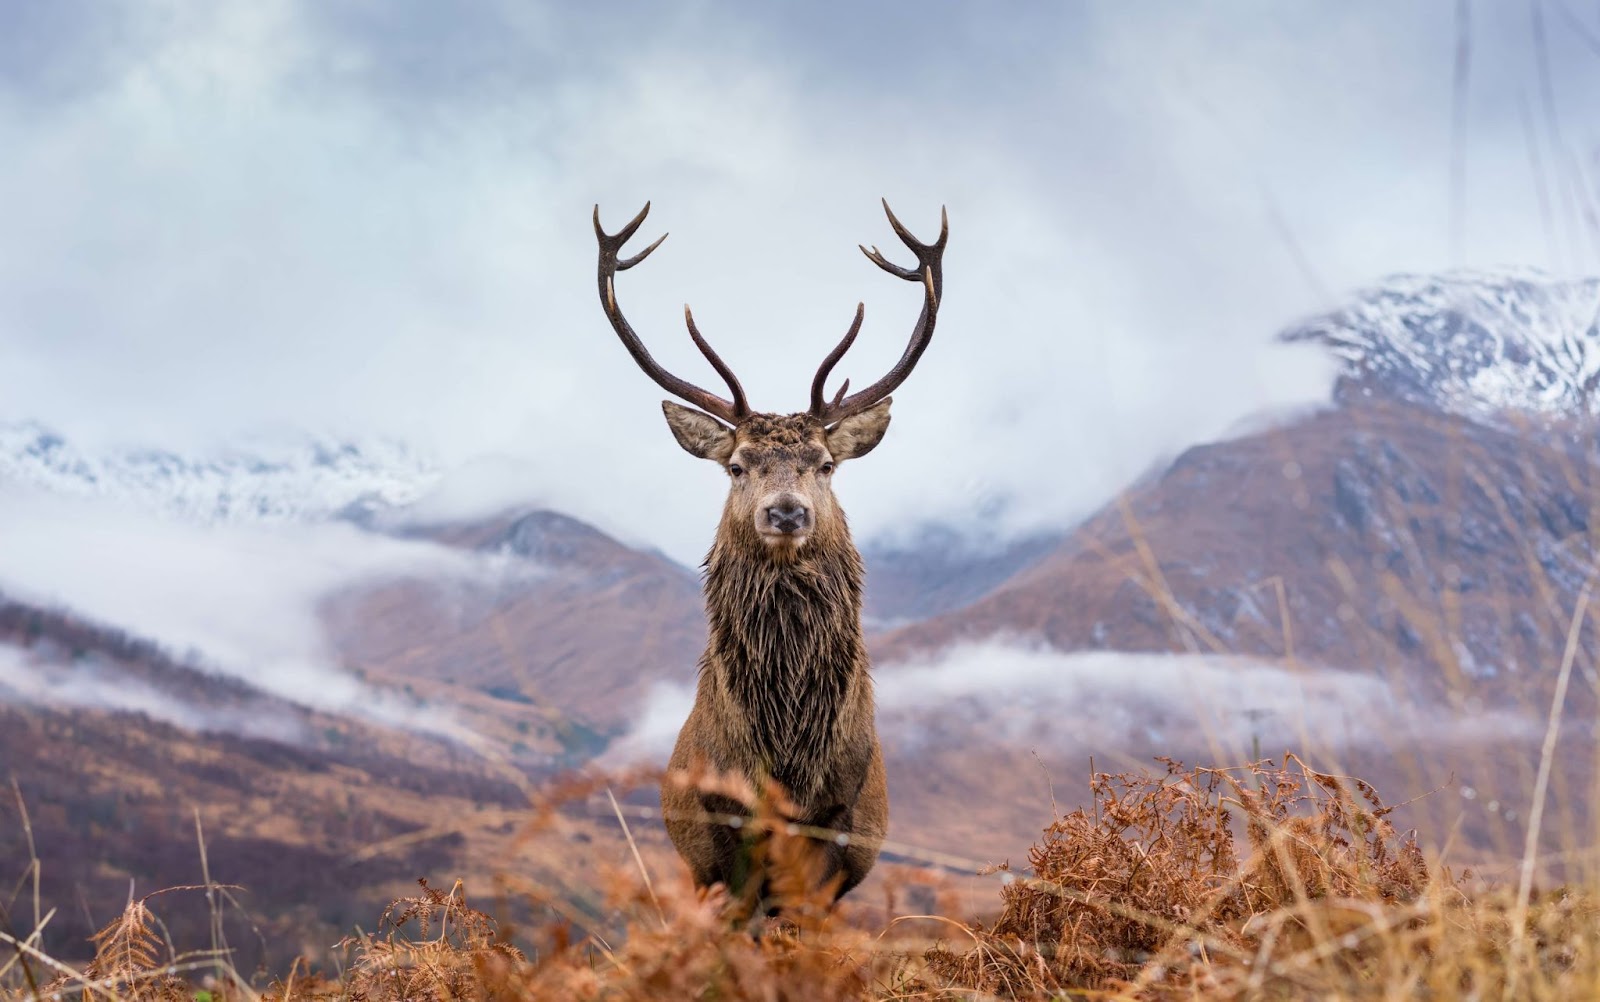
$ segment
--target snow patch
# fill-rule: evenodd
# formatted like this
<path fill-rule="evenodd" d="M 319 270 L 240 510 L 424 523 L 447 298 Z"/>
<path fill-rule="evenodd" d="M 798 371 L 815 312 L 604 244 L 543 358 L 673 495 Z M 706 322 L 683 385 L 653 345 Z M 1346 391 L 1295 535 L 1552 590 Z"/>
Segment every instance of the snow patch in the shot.
<path fill-rule="evenodd" d="M 1552 418 L 1588 417 L 1600 412 L 1600 278 L 1558 279 L 1534 269 L 1460 270 L 1437 275 L 1398 275 L 1360 293 L 1353 303 L 1281 333 L 1281 341 L 1319 343 L 1342 361 L 1343 393 L 1380 394 L 1478 420 L 1500 421 L 1513 414 Z"/>
<path fill-rule="evenodd" d="M 103 499 L 201 523 L 281 522 L 317 520 L 408 504 L 427 491 L 438 477 L 431 463 L 400 444 L 382 441 L 356 443 L 302 436 L 247 442 L 233 448 L 190 457 L 158 448 L 86 449 L 34 422 L 0 424 L 0 486 L 24 487 L 69 497 Z"/>

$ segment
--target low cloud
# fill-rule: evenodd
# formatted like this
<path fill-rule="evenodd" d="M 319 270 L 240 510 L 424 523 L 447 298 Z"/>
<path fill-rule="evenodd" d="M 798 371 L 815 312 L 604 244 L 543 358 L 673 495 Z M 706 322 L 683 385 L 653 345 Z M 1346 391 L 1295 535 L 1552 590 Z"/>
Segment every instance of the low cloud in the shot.
<path fill-rule="evenodd" d="M 648 692 L 637 722 L 629 732 L 610 745 L 602 759 L 602 765 L 619 767 L 647 760 L 666 760 L 693 705 L 695 694 L 694 687 L 671 682 L 658 682 Z"/>
<path fill-rule="evenodd" d="M 301 743 L 307 736 L 304 722 L 280 706 L 277 710 L 250 705 L 235 709 L 198 707 L 172 693 L 126 676 L 93 661 L 68 664 L 42 663 L 16 648 L 0 647 L 0 701 L 38 706 L 75 708 L 139 714 L 188 730 L 236 734 L 293 744 Z"/>
<path fill-rule="evenodd" d="M 499 454 L 478 457 L 447 470 L 411 504 L 379 516 L 385 524 L 404 525 L 443 524 L 493 516 L 514 508 L 538 504 L 548 496 L 547 479 L 535 465 L 510 455 Z"/>
<path fill-rule="evenodd" d="M 1469 712 L 1418 702 L 1371 675 L 1228 656 L 1101 651 L 1063 652 L 1023 640 L 994 639 L 955 646 L 924 660 L 884 666 L 875 673 L 881 725 L 909 745 L 940 740 L 931 723 L 948 714 L 989 737 L 1018 744 L 1059 746 L 1065 737 L 1075 746 L 1203 748 L 1239 755 L 1258 743 L 1264 751 L 1289 747 L 1335 751 L 1356 746 L 1386 746 L 1398 738 L 1444 745 L 1468 743 L 1490 733 L 1499 738 L 1533 737 L 1539 723 L 1518 714 L 1491 710 Z"/>
<path fill-rule="evenodd" d="M 340 523 L 301 525 L 193 525 L 113 505 L 26 493 L 0 492 L 0 591 L 22 600 L 64 609 L 158 643 L 178 657 L 240 679 L 265 692 L 317 709 L 356 715 L 382 723 L 450 732 L 450 725 L 401 696 L 377 691 L 341 667 L 324 636 L 317 608 L 328 595 L 366 580 L 416 575 L 472 587 L 499 587 L 507 581 L 539 570 L 524 560 L 467 553 L 427 542 L 395 540 Z"/>
<path fill-rule="evenodd" d="M 1114 652 L 1063 652 L 1022 640 L 995 639 L 955 646 L 927 659 L 881 666 L 874 671 L 879 728 L 886 742 L 909 754 L 921 747 L 980 739 L 1021 748 L 1111 753 L 1135 746 L 1177 754 L 1216 753 L 1219 761 L 1241 760 L 1257 742 L 1265 755 L 1287 747 L 1333 753 L 1357 746 L 1387 747 L 1400 739 L 1438 746 L 1465 745 L 1488 735 L 1511 740 L 1536 737 L 1540 723 L 1520 715 L 1498 711 L 1463 712 L 1410 700 L 1378 678 L 1344 671 L 1298 667 L 1240 657 Z M 665 757 L 693 702 L 693 689 L 664 682 L 653 689 L 633 730 L 612 749 L 616 762 Z"/>

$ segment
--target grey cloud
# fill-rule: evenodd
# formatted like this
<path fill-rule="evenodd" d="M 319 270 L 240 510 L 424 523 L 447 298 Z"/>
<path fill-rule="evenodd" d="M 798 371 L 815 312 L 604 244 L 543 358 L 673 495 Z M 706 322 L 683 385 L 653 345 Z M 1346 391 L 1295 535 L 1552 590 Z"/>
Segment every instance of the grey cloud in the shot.
<path fill-rule="evenodd" d="M 71 10 L 58 25 L 0 13 L 84 82 L 62 115 L 37 68 L 0 103 L 0 214 L 0 417 L 39 417 L 72 434 L 180 446 L 271 425 L 398 437 L 435 452 L 447 466 L 503 453 L 529 471 L 545 501 L 693 561 L 711 532 L 719 490 L 714 471 L 690 466 L 660 426 L 656 389 L 632 368 L 595 309 L 589 207 L 599 200 L 613 226 L 653 197 L 649 236 L 672 230 L 664 249 L 618 284 L 625 307 L 664 363 L 693 379 L 710 378 L 680 328 L 684 300 L 763 407 L 800 407 L 813 368 L 864 298 L 867 328 L 838 375 L 869 379 L 899 355 L 917 297 L 858 258 L 853 243 L 894 243 L 875 206 L 886 193 L 912 229 L 929 231 L 943 202 L 953 217 L 946 304 L 936 342 L 898 398 L 891 447 L 842 473 L 839 488 L 863 535 L 895 531 L 907 510 L 1017 530 L 1074 520 L 1152 463 L 1260 411 L 1321 400 L 1329 371 L 1316 356 L 1267 344 L 1276 328 L 1383 273 L 1448 266 L 1450 82 L 1454 4 L 1036 6 L 1006 14 L 952 3 L 905 15 L 884 7 L 485 5 L 280 3 L 119 7 L 111 42 Z M 1475 3 L 1480 21 L 1467 135 L 1467 215 L 1461 263 L 1596 267 L 1576 234 L 1545 235 L 1517 108 L 1539 106 L 1526 18 Z M 1600 91 L 1600 59 L 1552 29 L 1551 62 L 1565 142 L 1576 155 L 1600 145 L 1584 95 Z M 628 516 L 639 493 L 660 494 L 661 521 L 640 527 Z"/>
<path fill-rule="evenodd" d="M 20 0 L 7 6 L 0 16 L 0 101 L 10 101 L 18 111 L 59 112 L 64 105 L 101 90 L 136 59 L 140 41 L 150 41 L 146 30 L 152 20 L 123 4 L 82 2 L 75 0 Z"/>

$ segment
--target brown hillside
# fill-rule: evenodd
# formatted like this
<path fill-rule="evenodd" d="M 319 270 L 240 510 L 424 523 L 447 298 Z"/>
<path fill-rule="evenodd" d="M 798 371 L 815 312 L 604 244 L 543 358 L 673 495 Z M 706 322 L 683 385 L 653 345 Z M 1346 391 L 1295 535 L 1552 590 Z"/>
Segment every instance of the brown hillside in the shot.
<path fill-rule="evenodd" d="M 1372 404 L 1326 411 L 1291 427 L 1188 450 L 1162 474 L 1109 504 L 1045 559 L 969 607 L 889 634 L 878 646 L 879 661 L 892 661 L 963 639 L 1010 632 L 1041 637 L 1061 650 L 1199 651 L 1294 659 L 1324 666 L 1396 673 L 1425 692 L 1547 709 L 1545 678 L 1559 661 L 1567 630 L 1592 558 L 1590 528 L 1600 495 L 1600 473 L 1574 450 L 1525 438 L 1445 415 L 1399 405 Z M 1594 686 L 1573 696 L 1593 708 Z"/>
<path fill-rule="evenodd" d="M 1590 528 L 1600 478 L 1576 450 L 1401 405 L 1368 404 L 1331 410 L 1286 428 L 1193 449 L 1093 517 L 1048 557 L 965 609 L 896 631 L 875 645 L 880 678 L 959 642 L 996 637 L 1041 641 L 1060 651 L 1136 651 L 1247 655 L 1308 677 L 1332 678 L 1333 668 L 1383 682 L 1395 697 L 1414 700 L 1423 718 L 1384 717 L 1378 735 L 1326 752 L 1340 765 L 1372 776 L 1405 797 L 1446 786 L 1421 807 L 1460 827 L 1458 842 L 1488 852 L 1519 854 L 1539 748 L 1570 624 L 1591 562 Z M 1054 686 L 1040 681 L 1007 704 L 967 701 L 925 714 L 916 727 L 920 740 L 892 742 L 898 825 L 968 828 L 988 834 L 1019 833 L 1047 793 L 1044 765 L 1060 784 L 1076 786 L 1091 756 L 1116 766 L 1155 754 L 1248 753 L 1248 739 L 1223 743 L 1161 703 L 1123 705 L 1090 689 L 1053 729 L 1023 711 L 1048 699 Z M 1593 615 L 1579 635 L 1550 802 L 1562 820 L 1545 832 L 1552 847 L 1588 844 L 1597 685 Z M 1443 724 L 1481 712 L 1520 726 L 1439 737 Z M 1356 705 L 1336 707 L 1360 734 L 1368 711 Z"/>
<path fill-rule="evenodd" d="M 432 527 L 419 533 L 442 543 L 506 557 L 506 573 L 498 585 L 461 586 L 426 580 L 399 580 L 357 589 L 328 602 L 324 617 L 343 660 L 377 677 L 435 684 L 451 700 L 487 698 L 536 707 L 566 722 L 574 761 L 594 753 L 605 738 L 626 728 L 650 684 L 662 678 L 691 682 L 704 642 L 702 604 L 697 577 L 663 557 L 625 546 L 581 522 L 552 512 L 534 510 L 483 522 Z"/>
<path fill-rule="evenodd" d="M 138 712 L 90 707 L 41 707 L 0 694 L 0 857 L 8 884 L 25 875 L 31 857 L 15 794 L 27 805 L 40 864 L 42 899 L 58 909 L 46 939 L 65 956 L 80 956 L 88 938 L 130 895 L 199 881 L 201 874 L 195 829 L 197 812 L 206 832 L 211 865 L 219 880 L 248 885 L 250 907 L 284 915 L 279 951 L 307 948 L 301 937 L 345 929 L 425 869 L 461 866 L 470 845 L 461 835 L 417 838 L 401 851 L 362 858 L 365 847 L 426 830 L 441 812 L 480 812 L 525 804 L 518 778 L 450 742 L 315 712 L 174 660 L 153 645 L 57 612 L 8 602 L 0 604 L 0 653 L 43 673 L 67 673 L 81 684 L 158 694 L 182 714 L 185 727 Z M 178 935 L 204 937 L 205 915 L 181 910 L 171 918 Z M 318 892 L 336 877 L 339 895 Z"/>

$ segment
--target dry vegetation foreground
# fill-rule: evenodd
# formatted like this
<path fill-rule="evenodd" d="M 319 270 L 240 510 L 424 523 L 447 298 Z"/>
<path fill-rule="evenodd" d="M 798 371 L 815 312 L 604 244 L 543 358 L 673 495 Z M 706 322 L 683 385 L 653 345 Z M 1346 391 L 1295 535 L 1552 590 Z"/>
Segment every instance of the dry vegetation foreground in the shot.
<path fill-rule="evenodd" d="M 831 912 L 792 893 L 787 918 L 756 930 L 729 920 L 730 903 L 652 871 L 635 849 L 636 866 L 604 875 L 605 913 L 597 917 L 552 896 L 519 913 L 544 917 L 518 925 L 507 918 L 512 884 L 475 890 L 496 903 L 482 911 L 459 882 L 444 891 L 423 879 L 420 893 L 394 901 L 371 933 L 355 931 L 339 945 L 337 965 L 244 977 L 234 970 L 221 919 L 232 890 L 212 883 L 170 892 L 205 896 L 215 916 L 212 942 L 186 952 L 164 935 L 158 895 L 136 900 L 93 940 L 94 960 L 78 968 L 40 951 L 38 933 L 17 930 L 37 868 L 31 866 L 0 914 L 0 994 L 18 999 L 258 1000 L 657 999 L 782 1000 L 909 999 L 1600 999 L 1600 888 L 1585 878 L 1543 892 L 1533 888 L 1531 860 L 1503 887 L 1424 857 L 1415 835 L 1395 828 L 1393 811 L 1366 782 L 1320 773 L 1292 755 L 1240 769 L 1187 768 L 1169 761 L 1163 774 L 1096 774 L 1090 804 L 1056 819 L 1032 848 L 1026 872 L 999 867 L 1000 909 L 984 922 L 963 916 L 953 894 L 927 893 L 927 872 L 888 880 L 882 910 L 853 901 Z M 776 885 L 804 883 L 807 839 L 758 802 L 753 845 Z M 906 914 L 896 900 L 940 901 L 939 914 Z"/>

